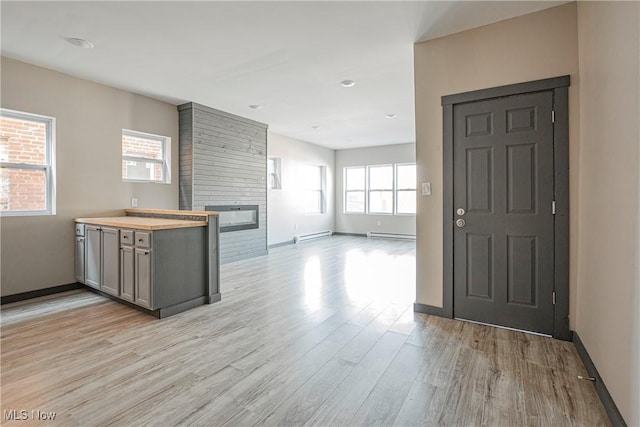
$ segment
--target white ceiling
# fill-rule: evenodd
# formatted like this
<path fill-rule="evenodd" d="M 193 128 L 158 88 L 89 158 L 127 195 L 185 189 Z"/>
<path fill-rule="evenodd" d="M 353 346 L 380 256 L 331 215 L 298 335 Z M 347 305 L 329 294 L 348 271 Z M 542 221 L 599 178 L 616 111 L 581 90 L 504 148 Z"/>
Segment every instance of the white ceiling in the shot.
<path fill-rule="evenodd" d="M 346 1 L 248 2 L 177 2 L 154 1 L 132 2 L 37 2 L 0 1 L 2 55 L 176 104 L 192 101 L 268 124 L 271 131 L 336 149 L 410 142 L 415 141 L 413 75 L 413 43 L 422 41 L 555 6 L 566 2 L 521 1 L 375 2 Z M 80 49 L 66 42 L 71 37 L 87 39 L 96 46 L 92 49 Z M 343 88 L 338 83 L 346 79 L 357 81 L 353 88 Z M 263 105 L 261 110 L 249 109 L 252 104 Z M 384 118 L 388 114 L 398 114 L 396 119 Z"/>

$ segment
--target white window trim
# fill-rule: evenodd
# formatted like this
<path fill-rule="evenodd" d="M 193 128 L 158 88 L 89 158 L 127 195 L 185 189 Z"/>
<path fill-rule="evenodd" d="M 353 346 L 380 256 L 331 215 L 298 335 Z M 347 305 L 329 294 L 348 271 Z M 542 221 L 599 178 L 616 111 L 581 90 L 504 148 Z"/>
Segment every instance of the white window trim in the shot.
<path fill-rule="evenodd" d="M 320 189 L 314 189 L 306 188 L 305 191 L 310 192 L 318 192 L 320 196 L 320 211 L 305 211 L 305 216 L 322 215 L 327 214 L 326 191 L 326 166 L 322 165 L 312 164 L 307 165 L 311 167 L 318 168 L 320 175 Z"/>
<path fill-rule="evenodd" d="M 46 157 L 47 163 L 43 165 L 37 165 L 18 163 L 0 162 L 0 168 L 7 169 L 14 169 L 45 170 L 45 203 L 46 209 L 35 211 L 1 211 L 0 216 L 31 216 L 56 215 L 56 119 L 53 117 L 14 110 L 0 108 L 0 116 L 17 119 L 43 122 L 46 126 Z"/>
<path fill-rule="evenodd" d="M 398 213 L 397 204 L 398 199 L 397 194 L 404 191 L 413 191 L 417 193 L 417 188 L 396 188 L 397 181 L 398 166 L 406 166 L 416 165 L 415 161 L 406 163 L 388 164 L 364 165 L 343 166 L 343 181 L 342 185 L 343 199 L 343 208 L 342 210 L 344 215 L 361 215 L 384 216 L 416 216 L 416 213 Z M 393 167 L 393 189 L 371 189 L 369 183 L 370 173 L 370 168 L 381 167 L 389 167 Z M 371 212 L 369 205 L 369 195 L 370 191 L 386 191 L 392 193 L 393 205 L 392 213 L 384 212 Z M 347 169 L 358 169 L 365 168 L 365 190 L 347 190 Z M 347 192 L 364 192 L 365 198 L 365 207 L 364 212 L 354 212 L 348 211 L 346 206 Z"/>
<path fill-rule="evenodd" d="M 395 211 L 394 215 L 401 216 L 416 216 L 416 213 L 402 213 L 397 211 L 397 200 L 398 198 L 396 196 L 396 202 Z M 397 191 L 396 189 L 396 194 L 402 192 L 407 192 L 411 191 L 417 194 L 415 189 L 398 189 Z"/>
<path fill-rule="evenodd" d="M 122 136 L 126 135 L 128 136 L 156 140 L 160 141 L 162 145 L 162 159 L 156 159 L 139 156 L 128 156 L 122 155 L 122 161 L 129 161 L 162 164 L 163 170 L 163 175 L 164 179 L 162 181 L 150 180 L 128 179 L 122 178 L 123 182 L 140 183 L 167 184 L 171 184 L 171 137 L 126 129 L 122 129 Z M 122 150 L 122 140 L 121 142 L 121 152 Z"/>
<path fill-rule="evenodd" d="M 271 187 L 271 176 L 267 177 L 268 190 L 282 190 L 282 183 L 281 172 L 282 168 L 281 164 L 282 160 L 280 157 L 268 157 L 267 163 L 273 162 L 273 172 L 270 174 L 268 170 L 269 168 L 267 164 L 267 173 L 273 176 L 274 185 Z"/>
<path fill-rule="evenodd" d="M 397 194 L 400 192 L 405 192 L 412 191 L 417 194 L 417 182 L 414 182 L 414 188 L 398 188 L 394 185 L 394 193 L 395 198 L 394 207 L 394 214 L 400 216 L 416 216 L 416 212 L 412 213 L 399 213 L 397 203 L 398 205 L 398 199 Z M 394 169 L 395 183 L 399 182 L 397 178 L 398 172 L 398 166 L 416 166 L 416 163 L 399 163 L 394 165 Z"/>
<path fill-rule="evenodd" d="M 367 168 L 366 181 L 367 197 L 367 201 L 366 208 L 367 214 L 374 215 L 384 216 L 395 215 L 395 209 L 395 168 L 393 164 L 383 164 L 379 165 L 368 165 Z M 391 189 L 379 189 L 370 187 L 370 170 L 373 168 L 381 168 L 383 167 L 391 167 L 392 171 L 392 184 Z M 390 192 L 392 197 L 392 205 L 391 212 L 383 212 L 371 211 L 370 206 L 370 192 Z"/>
<path fill-rule="evenodd" d="M 320 165 L 321 183 L 321 210 L 320 214 L 327 214 L 327 202 L 326 198 L 327 186 L 327 167 L 323 165 Z"/>
<path fill-rule="evenodd" d="M 367 166 L 348 166 L 343 168 L 343 187 L 345 188 L 343 192 L 343 213 L 350 215 L 366 215 L 367 213 L 368 200 L 367 183 Z M 347 176 L 347 169 L 363 169 L 364 173 L 364 190 L 347 190 L 348 181 Z M 347 210 L 347 193 L 363 193 L 364 197 L 364 205 L 362 211 L 351 211 Z"/>

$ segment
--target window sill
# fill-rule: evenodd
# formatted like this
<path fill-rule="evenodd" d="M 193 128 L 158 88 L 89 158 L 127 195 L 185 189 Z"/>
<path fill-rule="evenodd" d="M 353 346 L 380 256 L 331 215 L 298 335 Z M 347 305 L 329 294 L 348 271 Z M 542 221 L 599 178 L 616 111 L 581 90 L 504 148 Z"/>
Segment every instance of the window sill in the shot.
<path fill-rule="evenodd" d="M 0 217 L 11 217 L 34 216 L 55 216 L 55 212 L 47 211 L 31 211 L 33 212 L 25 211 L 3 211 L 1 212 L 0 213 Z"/>
<path fill-rule="evenodd" d="M 135 180 L 123 179 L 122 182 L 131 183 L 150 184 L 167 184 L 167 185 L 171 184 L 171 182 L 157 181 L 139 180 Z"/>
<path fill-rule="evenodd" d="M 397 214 L 387 213 L 368 213 L 348 212 L 343 212 L 344 215 L 355 215 L 376 216 L 388 216 L 409 217 L 414 217 L 417 215 L 415 214 L 403 214 L 395 213 Z"/>

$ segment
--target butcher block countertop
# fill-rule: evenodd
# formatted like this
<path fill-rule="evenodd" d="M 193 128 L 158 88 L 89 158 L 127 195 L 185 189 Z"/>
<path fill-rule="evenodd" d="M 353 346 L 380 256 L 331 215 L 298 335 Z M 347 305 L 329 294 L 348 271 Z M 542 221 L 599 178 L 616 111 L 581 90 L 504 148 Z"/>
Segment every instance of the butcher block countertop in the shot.
<path fill-rule="evenodd" d="M 138 214 L 157 214 L 178 215 L 201 216 L 207 217 L 208 216 L 218 216 L 220 213 L 213 211 L 200 211 L 178 210 L 154 209 L 128 208 L 130 209 L 125 209 L 125 213 Z"/>
<path fill-rule="evenodd" d="M 95 225 L 113 227 L 149 230 L 161 230 L 194 227 L 203 227 L 207 226 L 207 221 L 201 221 L 172 219 L 132 216 L 122 216 L 118 217 L 86 218 L 76 218 L 74 222 Z"/>

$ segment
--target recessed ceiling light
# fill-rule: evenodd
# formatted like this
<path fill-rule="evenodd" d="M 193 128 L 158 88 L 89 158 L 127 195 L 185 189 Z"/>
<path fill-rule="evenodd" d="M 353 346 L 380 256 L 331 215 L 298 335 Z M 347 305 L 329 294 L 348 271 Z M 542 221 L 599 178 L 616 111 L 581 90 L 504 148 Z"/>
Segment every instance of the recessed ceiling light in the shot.
<path fill-rule="evenodd" d="M 78 38 L 68 38 L 67 41 L 71 44 L 77 47 L 88 49 L 90 49 L 94 47 L 94 45 L 90 42 L 86 40 Z"/>
<path fill-rule="evenodd" d="M 312 128 L 314 129 L 318 129 L 321 127 L 317 125 L 313 125 Z"/>
<path fill-rule="evenodd" d="M 261 105 L 253 104 L 255 105 L 249 105 L 249 109 L 250 108 L 254 110 L 260 110 L 264 107 Z"/>
<path fill-rule="evenodd" d="M 387 114 L 386 117 L 388 119 L 395 119 L 397 116 L 397 114 Z"/>
<path fill-rule="evenodd" d="M 355 81 L 351 80 L 344 80 L 340 82 L 340 85 L 347 88 L 355 86 Z"/>

